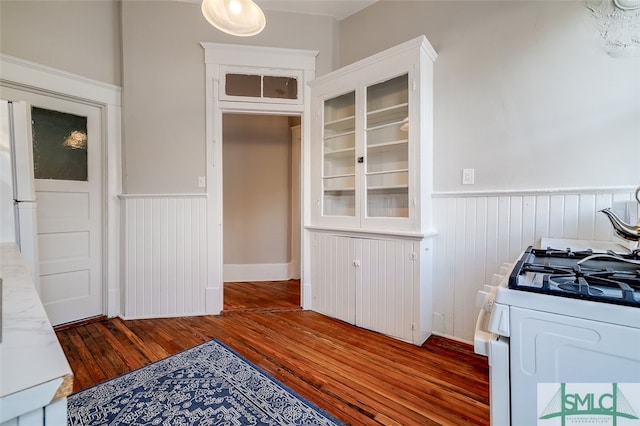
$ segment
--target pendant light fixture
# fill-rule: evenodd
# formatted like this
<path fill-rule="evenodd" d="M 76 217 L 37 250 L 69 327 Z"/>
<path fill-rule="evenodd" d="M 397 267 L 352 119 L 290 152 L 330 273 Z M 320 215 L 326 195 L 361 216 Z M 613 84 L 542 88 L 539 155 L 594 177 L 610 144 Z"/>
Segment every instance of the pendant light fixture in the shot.
<path fill-rule="evenodd" d="M 203 15 L 209 23 L 218 29 L 229 34 L 237 36 L 252 36 L 261 32 L 265 26 L 266 20 L 263 12 L 258 5 L 251 0 L 203 0 L 201 7 Z"/>

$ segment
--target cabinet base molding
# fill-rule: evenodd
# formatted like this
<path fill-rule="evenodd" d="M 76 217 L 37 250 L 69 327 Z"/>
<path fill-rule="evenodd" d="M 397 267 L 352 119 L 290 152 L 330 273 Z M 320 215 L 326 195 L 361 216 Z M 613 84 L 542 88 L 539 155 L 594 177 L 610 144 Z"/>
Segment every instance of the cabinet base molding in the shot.
<path fill-rule="evenodd" d="M 416 232 L 406 232 L 394 230 L 378 230 L 355 228 L 342 228 L 318 226 L 306 226 L 305 229 L 309 231 L 318 232 L 323 232 L 347 236 L 365 238 L 383 238 L 404 239 L 421 240 L 427 238 L 434 238 L 437 234 L 437 230 L 430 230 L 427 232 L 422 233 Z"/>

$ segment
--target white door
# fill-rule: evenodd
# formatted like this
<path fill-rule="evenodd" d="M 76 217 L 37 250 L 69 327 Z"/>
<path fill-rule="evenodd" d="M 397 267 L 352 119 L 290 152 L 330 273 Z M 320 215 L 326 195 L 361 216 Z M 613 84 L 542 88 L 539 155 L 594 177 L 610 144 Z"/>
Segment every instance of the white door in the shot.
<path fill-rule="evenodd" d="M 46 311 L 52 324 L 57 325 L 76 321 L 103 314 L 102 237 L 102 117 L 100 108 L 92 105 L 21 91 L 3 88 L 2 92 L 3 98 L 22 100 L 30 104 L 31 124 L 31 140 L 33 144 L 33 161 L 37 209 L 37 236 L 39 252 L 39 273 L 40 295 Z"/>

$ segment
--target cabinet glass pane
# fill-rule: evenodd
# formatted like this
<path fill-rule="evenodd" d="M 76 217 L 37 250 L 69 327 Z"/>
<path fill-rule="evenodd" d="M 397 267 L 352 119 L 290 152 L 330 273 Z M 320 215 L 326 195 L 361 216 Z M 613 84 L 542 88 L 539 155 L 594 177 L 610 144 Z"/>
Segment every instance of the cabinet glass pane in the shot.
<path fill-rule="evenodd" d="M 369 149 L 369 154 L 367 160 L 367 172 L 370 173 L 404 171 L 408 170 L 408 152 L 406 148 L 406 144 L 397 144 L 395 145 L 384 145 L 377 149 Z"/>
<path fill-rule="evenodd" d="M 338 152 L 332 155 L 325 155 L 324 168 L 323 172 L 325 177 L 333 177 L 341 175 L 355 174 L 354 150 L 347 150 Z"/>
<path fill-rule="evenodd" d="M 34 164 L 34 175 L 36 179 L 49 179 L 83 181 L 88 181 L 87 154 L 87 117 L 80 116 L 36 107 L 32 107 L 31 111 L 32 117 L 32 133 Z"/>
<path fill-rule="evenodd" d="M 226 95 L 234 96 L 255 97 L 261 97 L 262 87 L 262 79 L 261 75 L 233 74 L 226 74 L 225 79 L 225 91 Z"/>
<path fill-rule="evenodd" d="M 351 132 L 344 133 L 336 136 L 328 137 L 324 139 L 324 151 L 325 155 L 347 150 L 355 150 L 355 132 L 351 131 Z"/>
<path fill-rule="evenodd" d="M 263 91 L 263 96 L 268 98 L 297 99 L 298 92 L 297 94 L 298 87 L 296 78 L 292 77 L 264 76 L 263 81 L 264 86 Z"/>
<path fill-rule="evenodd" d="M 356 168 L 355 131 L 355 91 L 333 98 L 324 101 L 323 114 L 323 152 L 322 156 L 323 202 L 322 215 L 335 216 L 354 216 L 356 208 L 355 179 Z"/>
<path fill-rule="evenodd" d="M 367 110 L 369 113 L 408 103 L 408 73 L 394 78 L 368 87 L 367 90 Z"/>
<path fill-rule="evenodd" d="M 324 136 L 326 137 L 355 131 L 355 92 L 351 92 L 335 98 L 329 99 L 324 102 Z"/>
<path fill-rule="evenodd" d="M 397 172 L 389 172 L 369 174 L 367 177 L 367 217 L 408 217 L 408 172 L 403 171 Z"/>
<path fill-rule="evenodd" d="M 366 93 L 366 207 L 367 217 L 408 217 L 409 212 L 408 205 L 409 148 L 408 119 L 409 112 L 408 105 L 408 76 L 406 74 L 368 87 Z"/>
<path fill-rule="evenodd" d="M 378 193 L 374 192 L 369 194 L 367 206 L 367 217 L 390 218 L 405 218 L 409 216 L 408 194 L 406 188 L 404 189 L 399 188 L 395 190 L 387 190 L 383 193 Z"/>
<path fill-rule="evenodd" d="M 329 216 L 354 216 L 356 203 L 355 192 L 355 175 L 323 179 L 323 214 Z"/>

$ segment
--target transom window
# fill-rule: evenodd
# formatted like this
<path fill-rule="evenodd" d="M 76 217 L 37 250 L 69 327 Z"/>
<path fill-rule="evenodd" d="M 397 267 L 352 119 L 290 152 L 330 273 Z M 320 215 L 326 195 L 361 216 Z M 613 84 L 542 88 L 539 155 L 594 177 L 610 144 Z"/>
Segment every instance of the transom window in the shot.
<path fill-rule="evenodd" d="M 221 100 L 252 102 L 265 102 L 302 104 L 302 73 L 297 70 L 286 70 L 242 67 L 222 67 L 222 77 L 220 95 Z"/>

